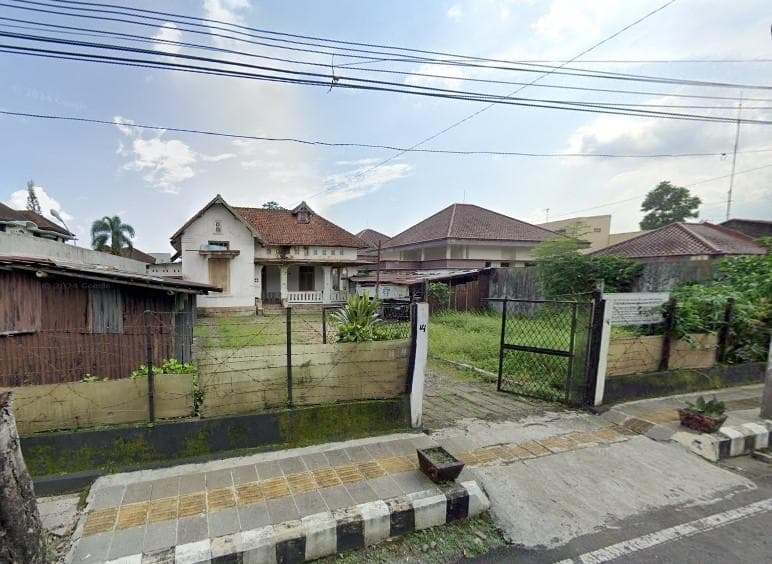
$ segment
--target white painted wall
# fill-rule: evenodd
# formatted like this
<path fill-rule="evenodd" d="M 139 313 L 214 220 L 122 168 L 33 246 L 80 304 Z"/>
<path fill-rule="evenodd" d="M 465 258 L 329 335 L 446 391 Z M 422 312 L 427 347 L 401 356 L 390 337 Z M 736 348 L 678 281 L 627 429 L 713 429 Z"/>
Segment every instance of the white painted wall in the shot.
<path fill-rule="evenodd" d="M 64 243 L 22 234 L 0 232 L 0 255 L 7 256 L 18 256 L 34 258 L 46 258 L 61 263 L 73 265 L 110 267 L 126 272 L 141 274 L 146 274 L 146 263 L 118 256 Z"/>
<path fill-rule="evenodd" d="M 209 283 L 208 257 L 199 255 L 200 246 L 211 241 L 229 241 L 231 250 L 239 250 L 240 254 L 230 260 L 230 292 L 220 294 L 215 292 L 209 295 L 198 296 L 196 304 L 200 307 L 247 307 L 255 305 L 256 289 L 254 281 L 254 237 L 247 227 L 233 216 L 226 208 L 218 204 L 210 208 L 190 225 L 181 236 L 182 260 L 182 273 L 186 280 Z M 217 233 L 215 229 L 215 221 L 220 221 L 221 232 Z"/>
<path fill-rule="evenodd" d="M 285 260 L 301 262 L 305 264 L 317 262 L 321 263 L 331 261 L 344 263 L 356 261 L 357 257 L 357 249 L 344 247 L 291 246 Z M 254 255 L 256 259 L 271 259 L 275 260 L 280 257 L 281 247 L 273 246 L 264 246 L 255 241 Z"/>

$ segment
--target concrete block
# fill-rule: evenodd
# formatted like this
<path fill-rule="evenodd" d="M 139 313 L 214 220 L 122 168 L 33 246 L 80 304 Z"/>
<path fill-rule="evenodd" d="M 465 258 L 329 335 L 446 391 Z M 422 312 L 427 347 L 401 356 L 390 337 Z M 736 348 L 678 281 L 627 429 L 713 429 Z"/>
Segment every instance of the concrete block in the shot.
<path fill-rule="evenodd" d="M 142 564 L 142 554 L 135 554 L 127 556 L 108 561 L 104 564 Z"/>
<path fill-rule="evenodd" d="M 175 564 L 197 564 L 211 561 L 211 543 L 209 539 L 205 539 L 195 542 L 179 545 L 175 549 Z"/>
<path fill-rule="evenodd" d="M 389 537 L 390 527 L 389 509 L 386 503 L 380 499 L 376 501 L 365 503 L 356 507 L 362 516 L 364 527 L 364 542 L 366 546 L 372 545 L 387 539 Z"/>
<path fill-rule="evenodd" d="M 490 502 L 488 498 L 477 483 L 474 481 L 466 481 L 461 483 L 468 493 L 469 499 L 469 516 L 475 516 L 486 511 L 490 508 Z"/>
<path fill-rule="evenodd" d="M 242 537 L 240 533 L 225 535 L 211 539 L 211 558 L 216 558 L 233 554 L 239 553 L 243 551 L 241 544 Z"/>
<path fill-rule="evenodd" d="M 269 526 L 241 532 L 241 545 L 243 552 L 242 556 L 244 564 L 276 564 L 276 554 L 274 540 L 274 528 L 271 524 Z"/>
<path fill-rule="evenodd" d="M 415 529 L 419 530 L 441 525 L 446 522 L 446 513 L 447 499 L 444 494 L 439 494 L 414 500 L 413 504 L 415 524 Z"/>
<path fill-rule="evenodd" d="M 305 556 L 306 560 L 314 560 L 335 553 L 337 549 L 336 521 L 330 512 L 324 512 L 302 517 L 301 522 L 306 535 Z"/>

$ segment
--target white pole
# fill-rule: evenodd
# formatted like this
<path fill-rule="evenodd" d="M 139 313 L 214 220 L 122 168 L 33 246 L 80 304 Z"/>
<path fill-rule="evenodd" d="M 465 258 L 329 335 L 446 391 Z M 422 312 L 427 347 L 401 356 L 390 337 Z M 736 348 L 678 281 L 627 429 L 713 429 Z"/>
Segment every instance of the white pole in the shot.
<path fill-rule="evenodd" d="M 606 301 L 604 313 L 601 340 L 597 372 L 595 392 L 594 405 L 602 405 L 604 396 L 607 365 L 610 341 L 611 327 L 611 313 L 614 306 L 613 300 L 603 297 Z"/>
<path fill-rule="evenodd" d="M 411 418 L 411 424 L 413 428 L 420 427 L 422 422 L 422 407 L 424 390 L 425 372 L 427 362 L 428 350 L 428 330 L 429 308 L 428 303 L 422 302 L 418 302 L 415 309 L 417 329 L 415 349 L 415 358 L 412 379 L 412 387 L 410 396 Z"/>

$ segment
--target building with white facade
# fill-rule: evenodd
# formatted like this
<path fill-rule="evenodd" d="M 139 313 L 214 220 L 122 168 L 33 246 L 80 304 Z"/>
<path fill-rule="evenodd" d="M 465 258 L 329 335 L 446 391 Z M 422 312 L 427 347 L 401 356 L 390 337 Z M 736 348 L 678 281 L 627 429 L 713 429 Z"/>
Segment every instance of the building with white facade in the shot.
<path fill-rule="evenodd" d="M 318 215 L 304 202 L 291 211 L 231 206 L 218 194 L 172 236 L 171 243 L 177 252 L 173 259 L 181 258 L 180 273 L 185 280 L 208 283 L 223 289 L 220 295 L 199 296 L 198 307 L 205 310 L 240 310 L 245 313 L 263 310 L 263 304 L 324 304 L 344 302 L 347 298 L 349 269 L 358 265 L 358 250 L 367 246 L 364 241 Z"/>

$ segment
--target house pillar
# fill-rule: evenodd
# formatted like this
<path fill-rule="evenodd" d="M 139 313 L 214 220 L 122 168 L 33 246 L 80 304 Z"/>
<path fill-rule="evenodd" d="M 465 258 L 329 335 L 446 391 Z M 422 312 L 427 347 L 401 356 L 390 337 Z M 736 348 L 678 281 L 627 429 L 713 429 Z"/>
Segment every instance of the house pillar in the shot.
<path fill-rule="evenodd" d="M 283 307 L 287 307 L 288 303 L 288 266 L 283 264 L 280 268 L 280 296 L 281 302 Z"/>
<path fill-rule="evenodd" d="M 340 290 L 346 294 L 348 293 L 349 287 L 349 278 L 348 280 L 349 273 L 347 267 L 343 267 L 339 270 L 340 274 Z"/>
<path fill-rule="evenodd" d="M 263 310 L 262 298 L 263 278 L 263 265 L 257 264 L 255 266 L 254 280 L 255 286 L 255 304 L 257 313 L 261 314 Z"/>
<path fill-rule="evenodd" d="M 323 271 L 323 291 L 322 300 L 325 305 L 331 302 L 332 281 L 331 280 L 331 265 L 325 265 L 322 267 Z"/>

